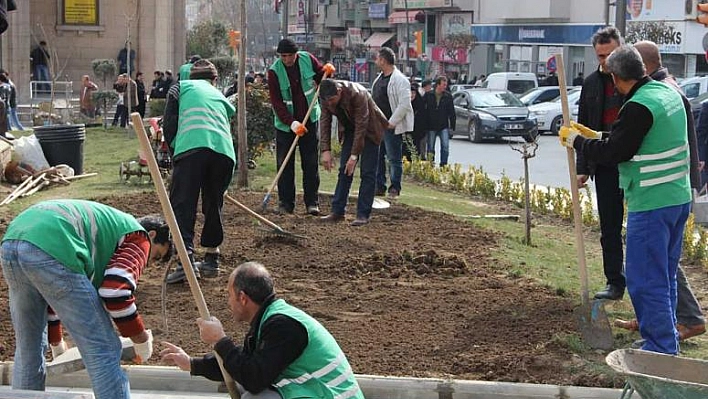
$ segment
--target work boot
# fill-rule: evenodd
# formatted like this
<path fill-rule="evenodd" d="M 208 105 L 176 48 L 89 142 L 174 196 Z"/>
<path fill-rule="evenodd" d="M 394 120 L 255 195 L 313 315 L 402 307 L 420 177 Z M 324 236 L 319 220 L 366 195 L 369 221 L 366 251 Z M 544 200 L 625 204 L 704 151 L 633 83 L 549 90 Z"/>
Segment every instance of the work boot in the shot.
<path fill-rule="evenodd" d="M 174 271 L 167 276 L 166 281 L 167 284 L 174 284 L 181 283 L 187 280 L 185 271 L 180 261 Z M 195 274 L 198 279 L 200 278 L 200 270 L 196 267 L 193 256 L 192 254 L 189 254 L 190 263 Z"/>
<path fill-rule="evenodd" d="M 217 278 L 219 271 L 219 252 L 207 252 L 204 257 L 204 260 L 201 262 L 196 262 L 195 266 L 199 271 L 202 276 L 206 278 Z"/>
<path fill-rule="evenodd" d="M 618 300 L 622 299 L 624 292 L 624 287 L 621 287 L 610 284 L 608 284 L 605 289 L 596 293 L 594 297 L 595 299 Z"/>
<path fill-rule="evenodd" d="M 679 324 L 677 324 L 677 329 L 679 333 L 679 340 L 682 341 L 695 336 L 703 334 L 706 332 L 705 324 L 699 324 L 690 326 Z"/>

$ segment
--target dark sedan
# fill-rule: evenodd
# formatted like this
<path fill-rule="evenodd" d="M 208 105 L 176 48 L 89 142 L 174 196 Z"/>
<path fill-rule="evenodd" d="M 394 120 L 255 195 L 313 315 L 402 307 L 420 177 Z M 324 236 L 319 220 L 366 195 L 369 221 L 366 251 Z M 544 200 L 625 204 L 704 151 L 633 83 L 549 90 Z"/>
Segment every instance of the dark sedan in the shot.
<path fill-rule="evenodd" d="M 511 92 L 504 90 L 479 88 L 466 90 L 455 93 L 453 99 L 457 119 L 456 130 L 450 135 L 466 135 L 471 142 L 479 143 L 484 139 L 491 138 L 496 139 L 504 137 L 522 137 L 528 142 L 534 141 L 538 134 L 536 119 L 529 112 L 528 108 Z"/>

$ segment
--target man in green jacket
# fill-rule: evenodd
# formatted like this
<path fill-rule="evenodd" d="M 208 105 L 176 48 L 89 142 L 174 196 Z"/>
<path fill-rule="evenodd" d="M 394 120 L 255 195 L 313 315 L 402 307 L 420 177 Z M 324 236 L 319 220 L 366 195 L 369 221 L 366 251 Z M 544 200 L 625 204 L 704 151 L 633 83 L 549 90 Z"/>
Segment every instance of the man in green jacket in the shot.
<path fill-rule="evenodd" d="M 638 321 L 644 350 L 676 355 L 678 351 L 678 333 L 676 328 L 677 284 L 676 277 L 682 246 L 684 228 L 689 213 L 692 197 L 689 179 L 690 162 L 686 114 L 681 96 L 675 89 L 663 83 L 654 81 L 648 76 L 640 54 L 633 46 L 625 45 L 617 48 L 607 57 L 606 70 L 611 73 L 616 89 L 626 99 L 609 135 L 603 135 L 579 124 L 562 128 L 560 134 L 561 144 L 575 149 L 587 159 L 601 163 L 618 164 L 620 189 L 623 188 L 628 211 L 626 231 L 626 283 Z"/>
<path fill-rule="evenodd" d="M 214 85 L 218 76 L 215 66 L 205 58 L 195 62 L 190 71 L 190 78 L 172 85 L 168 92 L 163 125 L 164 136 L 173 153 L 173 169 L 170 200 L 195 273 L 205 277 L 214 277 L 218 276 L 219 246 L 223 240 L 222 211 L 224 194 L 232 179 L 235 163 L 235 153 L 230 128 L 230 120 L 235 111 L 234 107 Z M 194 263 L 194 228 L 200 192 L 204 222 L 201 237 L 201 246 L 205 248 L 204 262 Z M 183 265 L 178 264 L 176 270 L 167 277 L 167 283 L 172 284 L 186 281 Z"/>
<path fill-rule="evenodd" d="M 136 306 L 135 292 L 141 275 L 149 260 L 170 257 L 171 243 L 168 226 L 160 216 L 147 216 L 139 219 L 111 207 L 96 202 L 64 199 L 39 202 L 23 211 L 10 223 L 2 240 L 2 271 L 9 288 L 10 311 L 16 340 L 12 385 L 13 389 L 44 390 L 46 377 L 45 356 L 48 341 L 54 359 L 67 349 L 62 330 L 63 324 L 80 351 L 93 387 L 95 397 L 101 399 L 126 399 L 130 397 L 129 380 L 121 368 L 121 344 L 114 327 L 114 323 L 121 335 L 133 340 L 137 363 L 148 361 L 152 353 L 152 333 L 146 329 Z"/>
<path fill-rule="evenodd" d="M 228 281 L 228 303 L 235 320 L 249 322 L 250 328 L 243 346 L 236 345 L 225 333 L 219 320 L 214 317 L 209 320 L 197 319 L 201 337 L 204 342 L 211 344 L 224 361 L 224 368 L 245 391 L 261 399 L 332 398 L 349 399 L 364 399 L 363 395 L 346 357 L 331 334 L 316 320 L 301 310 L 276 297 L 273 280 L 269 272 L 261 263 L 248 262 L 238 266 L 231 274 Z M 217 361 L 212 354 L 193 359 L 180 348 L 170 343 L 162 342 L 167 348 L 161 352 L 162 359 L 177 366 L 193 375 L 200 375 L 212 380 L 223 380 Z"/>

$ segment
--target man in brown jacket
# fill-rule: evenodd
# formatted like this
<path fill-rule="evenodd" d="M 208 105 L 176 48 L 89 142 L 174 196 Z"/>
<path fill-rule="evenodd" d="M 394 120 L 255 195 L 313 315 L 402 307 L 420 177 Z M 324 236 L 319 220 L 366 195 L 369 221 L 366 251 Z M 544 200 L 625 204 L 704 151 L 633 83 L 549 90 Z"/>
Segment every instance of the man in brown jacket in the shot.
<path fill-rule="evenodd" d="M 362 226 L 369 222 L 375 192 L 379 145 L 388 122 L 385 116 L 375 104 L 371 96 L 363 86 L 353 82 L 325 79 L 320 84 L 320 99 L 322 106 L 322 114 L 320 119 L 321 137 L 321 161 L 326 170 L 330 171 L 334 165 L 331 153 L 331 131 L 332 115 L 338 118 L 338 134 L 341 147 L 340 164 L 338 178 L 331 206 L 331 213 L 321 219 L 326 221 L 337 222 L 344 220 L 346 206 L 356 167 L 360 163 L 360 184 L 357 205 L 357 215 L 355 220 L 351 222 L 351 226 Z"/>

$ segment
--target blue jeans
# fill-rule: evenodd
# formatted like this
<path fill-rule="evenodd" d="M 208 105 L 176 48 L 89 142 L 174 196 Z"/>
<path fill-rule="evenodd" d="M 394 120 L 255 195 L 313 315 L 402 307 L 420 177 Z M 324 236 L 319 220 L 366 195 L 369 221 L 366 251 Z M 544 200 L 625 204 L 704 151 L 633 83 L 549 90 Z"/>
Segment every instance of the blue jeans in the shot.
<path fill-rule="evenodd" d="M 35 65 L 34 72 L 34 81 L 45 81 L 47 82 L 51 80 L 49 69 L 47 65 Z M 43 91 L 48 92 L 51 90 L 50 83 L 41 83 L 36 86 L 37 91 Z"/>
<path fill-rule="evenodd" d="M 71 271 L 40 249 L 29 242 L 18 240 L 9 240 L 2 243 L 2 269 L 9 288 L 10 311 L 16 339 L 16 347 L 12 380 L 12 389 L 44 390 L 46 377 L 45 354 L 47 347 L 47 305 L 52 306 L 79 349 L 93 387 L 94 394 L 97 399 L 125 399 L 130 397 L 129 382 L 120 366 L 121 344 L 108 313 L 105 309 L 96 289 L 86 275 Z"/>
<path fill-rule="evenodd" d="M 357 204 L 357 218 L 369 218 L 371 213 L 375 193 L 379 146 L 368 138 L 365 138 L 363 151 L 359 156 L 357 167 L 359 170 L 361 182 L 359 188 Z M 345 132 L 340 157 L 340 164 L 337 183 L 332 201 L 332 214 L 345 215 L 349 194 L 354 177 L 345 175 L 345 166 L 350 156 L 353 143 L 354 132 Z"/>
<path fill-rule="evenodd" d="M 24 130 L 23 126 L 19 120 L 17 113 L 17 109 L 15 108 L 8 108 L 8 113 L 7 111 L 8 119 L 8 128 L 12 129 L 12 127 L 16 127 L 18 131 L 19 130 Z"/>
<path fill-rule="evenodd" d="M 389 191 L 396 190 L 399 194 L 401 190 L 402 168 L 402 164 L 403 134 L 396 135 L 393 129 L 387 129 L 384 135 L 384 139 L 381 145 L 379 160 L 377 168 L 377 187 L 385 191 L 386 185 L 386 165 L 384 157 L 381 153 L 384 153 L 389 163 L 389 171 L 391 183 L 389 187 Z"/>
<path fill-rule="evenodd" d="M 437 131 L 428 131 L 428 153 L 432 154 L 432 159 L 428 159 L 431 161 L 434 161 L 435 148 L 436 139 L 439 135 L 440 139 L 440 161 L 439 165 L 442 166 L 448 165 L 450 136 L 449 135 L 449 130 L 448 128 Z"/>
<path fill-rule="evenodd" d="M 626 277 L 627 287 L 639 324 L 640 333 L 645 342 L 641 349 L 673 355 L 678 354 L 678 333 L 676 329 L 677 285 L 676 276 L 682 245 L 684 228 L 690 209 L 690 203 L 682 205 L 671 206 L 648 211 L 628 212 L 626 240 Z"/>

